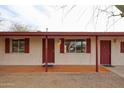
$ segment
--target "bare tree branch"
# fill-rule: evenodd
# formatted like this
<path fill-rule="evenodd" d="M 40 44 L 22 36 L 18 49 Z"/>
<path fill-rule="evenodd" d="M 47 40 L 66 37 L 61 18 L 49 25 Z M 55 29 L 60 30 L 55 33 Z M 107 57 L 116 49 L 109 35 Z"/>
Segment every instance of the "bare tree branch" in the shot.
<path fill-rule="evenodd" d="M 32 30 L 31 29 L 31 27 L 27 25 L 21 24 L 14 24 L 10 27 L 10 31 L 25 32 Z"/>

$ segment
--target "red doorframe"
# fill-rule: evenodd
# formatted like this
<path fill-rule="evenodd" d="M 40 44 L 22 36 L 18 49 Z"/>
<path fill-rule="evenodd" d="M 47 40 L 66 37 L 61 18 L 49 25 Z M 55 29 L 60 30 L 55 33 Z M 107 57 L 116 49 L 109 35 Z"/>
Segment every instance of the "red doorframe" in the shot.
<path fill-rule="evenodd" d="M 44 39 L 45 40 L 45 44 L 44 45 L 45 45 L 45 50 L 44 50 L 45 52 L 44 52 L 45 54 L 44 54 L 45 55 L 45 72 L 47 72 L 48 71 L 48 36 L 46 35 L 46 38 Z M 44 43 L 44 42 L 43 42 Z"/>
<path fill-rule="evenodd" d="M 111 65 L 111 41 L 109 40 L 101 40 L 100 43 L 100 64 L 107 65 Z"/>
<path fill-rule="evenodd" d="M 99 72 L 98 63 L 98 36 L 96 36 L 96 72 Z"/>
<path fill-rule="evenodd" d="M 54 39 L 50 39 L 46 38 L 47 39 L 43 39 L 42 42 L 42 63 L 47 63 L 47 64 L 52 63 L 56 62 L 55 61 L 55 57 L 54 59 L 55 56 L 54 51 L 55 51 L 54 44 Z M 46 62 L 46 61 L 47 61 L 48 62 Z"/>

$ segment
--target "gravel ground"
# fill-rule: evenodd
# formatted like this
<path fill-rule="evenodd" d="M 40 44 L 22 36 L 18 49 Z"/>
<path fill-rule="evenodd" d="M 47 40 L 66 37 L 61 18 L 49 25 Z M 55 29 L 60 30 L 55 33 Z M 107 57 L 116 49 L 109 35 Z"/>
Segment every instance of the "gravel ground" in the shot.
<path fill-rule="evenodd" d="M 124 88 L 124 78 L 119 76 L 118 75 L 111 72 L 105 73 L 73 73 L 55 73 L 51 72 L 53 73 L 0 73 L 0 87 L 5 87 L 10 88 L 12 87 L 17 88 L 15 87 L 22 88 L 45 88 L 43 87 L 50 88 L 79 88 L 83 87 L 88 88 L 120 88 Z"/>

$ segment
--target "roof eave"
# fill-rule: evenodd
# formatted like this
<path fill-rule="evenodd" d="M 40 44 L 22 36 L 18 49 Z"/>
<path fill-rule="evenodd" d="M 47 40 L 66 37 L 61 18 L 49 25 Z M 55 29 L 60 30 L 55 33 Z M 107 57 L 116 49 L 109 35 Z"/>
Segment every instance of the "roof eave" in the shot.
<path fill-rule="evenodd" d="M 0 36 L 47 36 L 45 35 L 52 36 L 124 36 L 124 32 L 0 32 Z"/>

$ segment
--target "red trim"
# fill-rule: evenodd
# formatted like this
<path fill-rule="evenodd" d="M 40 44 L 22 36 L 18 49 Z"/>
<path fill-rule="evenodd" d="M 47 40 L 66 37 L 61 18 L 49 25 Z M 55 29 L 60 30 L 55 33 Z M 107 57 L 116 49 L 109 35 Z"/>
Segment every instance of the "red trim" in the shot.
<path fill-rule="evenodd" d="M 7 38 L 5 40 L 5 53 L 10 53 L 10 40 L 11 39 Z"/>
<path fill-rule="evenodd" d="M 25 38 L 25 53 L 29 53 L 29 38 Z"/>
<path fill-rule="evenodd" d="M 45 53 L 46 43 L 45 45 L 46 40 L 44 39 L 42 39 L 42 63 L 45 63 L 45 59 L 46 61 L 45 56 L 46 54 Z"/>
<path fill-rule="evenodd" d="M 46 35 L 45 44 L 45 55 L 46 53 L 45 58 L 45 72 L 49 71 L 48 70 L 48 37 Z"/>
<path fill-rule="evenodd" d="M 86 47 L 87 45 L 86 49 L 86 53 L 91 53 L 91 39 L 89 38 L 87 39 L 86 40 L 86 44 L 87 42 Z"/>
<path fill-rule="evenodd" d="M 60 53 L 64 53 L 64 38 L 59 39 L 61 40 L 60 49 Z"/>
<path fill-rule="evenodd" d="M 50 36 L 124 36 L 124 32 L 0 32 L 0 36 L 47 36 L 45 35 Z"/>
<path fill-rule="evenodd" d="M 120 42 L 120 53 L 124 53 L 124 42 Z"/>
<path fill-rule="evenodd" d="M 99 72 L 98 63 L 98 37 L 96 35 L 96 72 Z"/>

